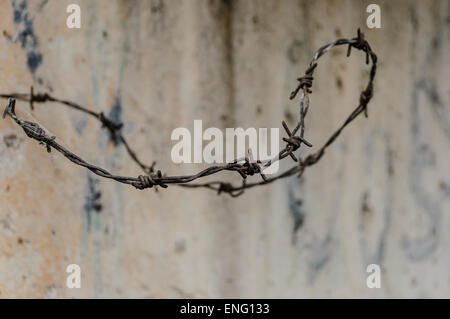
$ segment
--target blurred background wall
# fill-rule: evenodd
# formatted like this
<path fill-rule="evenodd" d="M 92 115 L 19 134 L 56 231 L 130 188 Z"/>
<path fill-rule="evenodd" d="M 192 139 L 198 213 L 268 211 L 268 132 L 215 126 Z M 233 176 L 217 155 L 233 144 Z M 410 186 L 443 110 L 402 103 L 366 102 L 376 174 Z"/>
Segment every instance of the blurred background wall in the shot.
<path fill-rule="evenodd" d="M 174 186 L 157 192 L 150 190 L 142 191 L 97 177 L 32 141 L 9 118 L 0 122 L 0 297 L 176 297 L 450 297 L 450 138 L 449 43 L 450 1 L 375 1 L 381 5 L 382 29 L 366 28 L 366 6 L 373 1 L 86 1 L 76 1 L 81 7 L 82 29 L 66 28 L 66 8 L 72 1 L 0 0 L 0 93 L 39 91 L 77 102 L 125 123 L 123 132 L 147 164 L 156 159 L 158 168 L 171 175 L 189 174 L 201 169 L 201 165 L 174 165 L 170 158 L 172 130 L 177 127 L 192 128 L 194 119 L 202 119 L 204 127 L 280 127 L 283 118 L 292 126 L 298 114 L 297 102 L 288 97 L 318 47 L 339 37 L 354 37 L 359 26 L 380 59 L 374 97 L 369 106 L 369 118 L 360 117 L 350 125 L 317 165 L 307 169 L 303 179 L 290 178 L 265 187 L 252 189 L 235 199 L 206 190 L 191 190 Z M 305 137 L 318 148 L 356 105 L 367 80 L 369 67 L 364 64 L 364 54 L 354 51 L 349 59 L 343 46 L 321 59 L 316 75 Z M 97 121 L 83 114 L 52 103 L 38 104 L 33 112 L 25 102 L 17 102 L 18 114 L 28 113 L 78 155 L 120 175 L 137 176 L 142 172 L 128 157 L 123 146 L 115 143 Z M 82 266 L 82 289 L 66 289 L 66 266 L 74 262 Z M 382 268 L 381 289 L 366 288 L 367 264 L 378 263 Z M 239 177 L 222 174 L 222 178 L 239 183 Z"/>

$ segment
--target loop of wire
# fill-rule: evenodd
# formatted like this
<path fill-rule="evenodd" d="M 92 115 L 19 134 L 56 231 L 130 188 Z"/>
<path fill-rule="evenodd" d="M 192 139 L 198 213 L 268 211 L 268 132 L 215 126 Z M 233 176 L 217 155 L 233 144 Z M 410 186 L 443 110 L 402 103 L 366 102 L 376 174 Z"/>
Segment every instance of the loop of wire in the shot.
<path fill-rule="evenodd" d="M 257 186 L 268 184 L 280 179 L 295 175 L 301 177 L 306 167 L 314 165 L 322 158 L 326 149 L 335 141 L 346 126 L 363 112 L 367 117 L 367 106 L 373 96 L 373 82 L 376 74 L 377 64 L 377 57 L 364 37 L 363 33 L 358 29 L 356 38 L 350 39 L 339 39 L 323 46 L 316 51 L 304 75 L 297 79 L 298 83 L 297 87 L 291 92 L 290 99 L 294 99 L 301 90 L 299 109 L 299 120 L 292 132 L 284 120 L 282 125 L 288 136 L 282 138 L 286 145 L 274 158 L 266 161 L 253 160 L 251 153 L 243 159 L 234 161 L 228 164 L 209 167 L 193 175 L 179 176 L 167 176 L 162 174 L 160 170 L 154 172 L 155 162 L 150 165 L 143 164 L 120 131 L 124 123 L 116 123 L 107 117 L 103 112 L 97 113 L 71 101 L 56 98 L 47 93 L 41 93 L 35 94 L 32 86 L 29 94 L 18 93 L 6 94 L 0 94 L 0 97 L 9 98 L 8 105 L 3 114 L 3 119 L 7 114 L 22 128 L 27 136 L 46 146 L 48 153 L 53 148 L 77 165 L 83 166 L 95 174 L 122 183 L 131 185 L 141 190 L 158 186 L 164 188 L 171 184 L 192 188 L 205 188 L 215 190 L 218 194 L 226 193 L 233 197 L 241 196 L 245 190 Z M 341 45 L 348 45 L 347 56 L 351 54 L 351 47 L 366 53 L 366 63 L 372 62 L 369 81 L 366 87 L 361 93 L 359 100 L 359 104 L 338 129 L 334 132 L 320 149 L 302 159 L 294 154 L 303 144 L 312 148 L 311 143 L 304 138 L 305 126 L 305 119 L 310 106 L 309 96 L 312 92 L 314 70 L 316 69 L 318 59 L 331 49 Z M 35 103 L 56 102 L 85 113 L 95 118 L 108 130 L 123 143 L 130 158 L 146 173 L 137 177 L 130 177 L 114 175 L 102 168 L 88 163 L 56 142 L 55 136 L 50 136 L 36 123 L 19 119 L 15 113 L 15 107 L 16 99 L 29 102 L 33 111 Z M 243 179 L 241 186 L 234 186 L 229 183 L 218 181 L 203 183 L 190 183 L 193 181 L 222 171 L 233 171 L 238 173 Z M 292 158 L 297 164 L 279 175 L 268 177 L 263 173 L 265 169 L 288 156 Z M 247 183 L 247 176 L 259 174 L 263 181 Z"/>

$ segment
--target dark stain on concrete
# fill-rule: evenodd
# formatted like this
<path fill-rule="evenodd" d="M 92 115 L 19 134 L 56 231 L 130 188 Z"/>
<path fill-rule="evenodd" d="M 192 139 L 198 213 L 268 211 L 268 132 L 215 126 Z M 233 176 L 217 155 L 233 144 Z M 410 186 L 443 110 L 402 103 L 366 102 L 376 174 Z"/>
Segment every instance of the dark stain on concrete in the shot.
<path fill-rule="evenodd" d="M 228 125 L 232 126 L 235 121 L 235 110 L 236 106 L 235 99 L 236 90 L 235 85 L 235 75 L 233 43 L 235 39 L 235 35 L 233 26 L 233 22 L 235 19 L 235 17 L 233 1 L 229 0 L 230 1 L 222 1 L 223 5 L 222 7 L 223 11 L 222 18 L 223 31 L 222 36 L 224 37 L 225 45 L 225 54 L 226 62 L 228 66 L 228 73 L 226 74 L 226 78 L 229 95 L 227 103 L 229 107 L 229 112 L 231 115 L 228 119 Z"/>
<path fill-rule="evenodd" d="M 73 115 L 71 115 L 71 121 L 77 133 L 80 135 L 82 134 L 84 130 L 87 125 L 88 120 L 88 116 L 86 114 L 78 112 L 73 112 Z"/>
<path fill-rule="evenodd" d="M 183 253 L 186 249 L 186 243 L 184 239 L 180 239 L 175 241 L 174 249 L 175 253 L 179 254 Z"/>
<path fill-rule="evenodd" d="M 287 51 L 287 55 L 288 59 L 291 63 L 295 64 L 299 61 L 301 57 L 302 49 L 304 49 L 303 43 L 302 42 L 298 40 L 294 40 L 289 47 Z"/>
<path fill-rule="evenodd" d="M 222 0 L 222 3 L 228 6 L 232 6 L 231 5 L 233 1 L 231 0 Z"/>
<path fill-rule="evenodd" d="M 308 263 L 309 267 L 308 266 L 307 284 L 312 285 L 315 281 L 320 273 L 325 267 L 331 259 L 334 247 L 333 246 L 332 239 L 333 237 L 329 231 L 326 236 L 323 240 L 319 240 L 315 245 L 314 254 L 311 258 Z"/>
<path fill-rule="evenodd" d="M 108 118 L 114 122 L 114 123 L 118 124 L 122 123 L 122 116 L 123 110 L 121 100 L 121 94 L 117 93 L 113 104 L 108 114 Z M 109 131 L 110 136 L 110 140 L 117 146 L 120 142 L 120 141 L 119 137 L 115 134 Z"/>
<path fill-rule="evenodd" d="M 3 140 L 7 148 L 18 149 L 23 140 L 15 135 L 17 134 L 11 133 L 3 136 Z"/>
<path fill-rule="evenodd" d="M 425 175 L 436 169 L 436 155 L 434 151 L 428 143 L 422 125 L 419 102 L 420 100 L 420 93 L 424 95 L 432 105 L 436 104 L 437 98 L 427 85 L 428 81 L 422 79 L 415 82 L 412 89 L 411 104 L 410 109 L 411 119 L 410 134 L 413 147 L 408 168 L 409 172 L 409 184 L 413 199 L 420 211 L 429 220 L 422 226 L 427 228 L 424 235 L 420 236 L 413 236 L 406 234 L 402 240 L 402 246 L 407 257 L 412 261 L 420 261 L 425 259 L 432 255 L 436 250 L 439 244 L 440 238 L 439 226 L 441 222 L 441 217 L 442 211 L 439 199 L 422 182 Z"/>
<path fill-rule="evenodd" d="M 417 16 L 417 13 L 415 9 L 415 4 L 412 4 L 409 8 L 409 16 L 411 24 L 413 28 L 414 32 L 417 32 L 419 28 L 419 20 Z"/>
<path fill-rule="evenodd" d="M 394 151 L 389 147 L 386 151 L 386 159 L 387 169 L 388 175 L 390 179 L 391 180 L 395 173 L 394 166 Z"/>
<path fill-rule="evenodd" d="M 302 200 L 295 200 L 293 196 L 291 190 L 289 193 L 289 207 L 291 215 L 293 219 L 293 230 L 292 228 L 293 236 L 293 242 L 294 244 L 296 240 L 296 236 L 297 231 L 301 228 L 304 223 L 305 214 L 304 213 L 302 209 L 302 204 L 303 204 Z"/>
<path fill-rule="evenodd" d="M 337 75 L 336 78 L 336 84 L 337 88 L 341 91 L 343 88 L 343 81 L 341 76 L 339 75 Z"/>
<path fill-rule="evenodd" d="M 297 233 L 299 229 L 303 226 L 305 218 L 305 214 L 303 206 L 304 198 L 303 199 L 304 189 L 304 178 L 295 180 L 295 186 L 289 188 L 288 193 L 289 211 L 291 215 L 293 220 L 292 237 L 292 244 L 295 245 L 297 240 Z"/>
<path fill-rule="evenodd" d="M 89 231 L 91 227 L 92 216 L 92 212 L 100 213 L 103 207 L 100 200 L 101 198 L 101 192 L 98 188 L 98 179 L 94 178 L 91 174 L 88 174 L 88 178 L 87 193 L 85 197 L 84 212 L 86 216 L 87 224 L 87 230 Z"/>
<path fill-rule="evenodd" d="M 38 44 L 38 39 L 34 31 L 33 24 L 33 20 L 30 18 L 28 10 L 28 2 L 25 0 L 20 1 L 12 0 L 12 4 L 14 17 L 14 23 L 19 27 L 19 32 L 17 36 L 17 40 L 21 45 L 25 52 L 27 57 L 27 66 L 33 77 L 38 83 L 42 83 L 42 79 L 36 76 L 36 72 L 43 60 L 43 56 L 39 49 Z"/>
<path fill-rule="evenodd" d="M 291 114 L 290 110 L 285 110 L 284 113 L 284 117 L 285 117 L 288 124 L 293 124 L 294 122 L 294 117 L 292 113 Z"/>
<path fill-rule="evenodd" d="M 41 11 L 42 11 L 45 6 L 46 6 L 49 0 L 42 0 L 38 7 L 38 10 Z"/>
<path fill-rule="evenodd" d="M 151 13 L 154 14 L 162 13 L 164 9 L 165 5 L 163 0 L 157 0 L 157 2 L 153 2 L 151 5 Z"/>
<path fill-rule="evenodd" d="M 373 212 L 371 208 L 369 206 L 368 201 L 369 197 L 369 193 L 367 191 L 363 193 L 361 203 L 361 214 L 366 215 L 371 215 L 372 211 Z"/>
<path fill-rule="evenodd" d="M 450 113 L 447 105 L 444 103 L 442 98 L 438 92 L 437 87 L 430 82 L 432 81 L 427 81 L 423 80 L 420 84 L 430 103 L 431 109 L 435 116 L 435 117 L 447 139 L 450 140 Z"/>
<path fill-rule="evenodd" d="M 443 181 L 442 180 L 439 184 L 439 187 L 442 192 L 443 192 L 446 197 L 450 198 L 450 185 L 449 185 Z"/>
<path fill-rule="evenodd" d="M 365 150 L 365 170 L 370 174 L 374 174 L 371 168 L 378 162 L 384 162 L 384 173 L 387 178 L 383 188 L 372 186 L 362 193 L 361 200 L 360 213 L 358 217 L 358 230 L 360 239 L 359 241 L 361 252 L 365 264 L 375 263 L 381 266 L 385 259 L 387 240 L 391 228 L 392 220 L 392 215 L 394 200 L 394 168 L 392 142 L 389 134 L 376 130 L 372 134 L 368 135 Z M 384 153 L 376 152 L 375 143 L 378 139 L 384 147 Z M 374 234 L 368 230 L 373 227 L 380 229 Z M 371 196 L 377 198 L 382 198 L 382 201 L 371 200 Z M 368 176 L 366 180 L 372 180 Z M 376 227 L 377 223 L 381 226 Z M 372 241 L 373 245 L 369 245 Z"/>
<path fill-rule="evenodd" d="M 341 28 L 336 28 L 335 31 L 335 36 L 339 38 L 343 37 L 342 36 L 342 33 L 340 29 Z"/>

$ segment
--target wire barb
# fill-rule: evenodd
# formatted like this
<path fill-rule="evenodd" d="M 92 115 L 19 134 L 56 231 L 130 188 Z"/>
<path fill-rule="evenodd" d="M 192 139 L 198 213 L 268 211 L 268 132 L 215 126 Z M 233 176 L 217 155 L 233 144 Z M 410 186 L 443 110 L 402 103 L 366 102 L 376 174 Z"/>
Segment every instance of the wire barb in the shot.
<path fill-rule="evenodd" d="M 352 39 L 354 41 L 348 45 L 347 57 L 349 57 L 351 53 L 351 48 L 353 47 L 366 53 L 366 64 L 369 64 L 369 55 L 371 50 L 370 47 L 368 43 L 364 38 L 364 33 L 361 32 L 360 28 L 358 28 L 357 33 L 357 37 Z"/>
<path fill-rule="evenodd" d="M 142 190 L 147 188 L 151 188 L 154 186 L 160 186 L 164 188 L 165 188 L 169 187 L 161 182 L 162 174 L 160 170 L 158 170 L 156 174 L 143 175 L 139 175 L 138 177 L 138 181 L 132 183 L 132 185 L 138 189 Z"/>
<path fill-rule="evenodd" d="M 306 93 L 311 93 L 313 92 L 309 89 L 312 87 L 313 75 L 312 77 L 315 68 L 317 67 L 317 63 L 315 63 L 309 67 L 305 72 L 305 76 L 297 78 L 297 81 L 299 81 L 299 83 L 295 90 L 291 92 L 290 98 L 291 100 L 295 98 L 300 89 L 302 89 L 306 90 Z"/>

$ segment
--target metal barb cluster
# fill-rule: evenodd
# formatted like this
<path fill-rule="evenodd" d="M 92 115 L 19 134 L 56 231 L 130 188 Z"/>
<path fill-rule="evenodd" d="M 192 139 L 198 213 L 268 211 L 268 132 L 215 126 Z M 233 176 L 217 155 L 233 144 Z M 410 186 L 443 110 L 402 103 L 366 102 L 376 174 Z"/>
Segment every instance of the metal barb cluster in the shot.
<path fill-rule="evenodd" d="M 160 170 L 158 170 L 156 174 L 143 175 L 139 175 L 138 177 L 138 181 L 132 183 L 132 185 L 138 189 L 143 190 L 141 189 L 151 188 L 154 186 L 160 186 L 164 188 L 165 188 L 169 187 L 161 182 L 162 174 Z"/>
<path fill-rule="evenodd" d="M 298 149 L 300 148 L 302 142 L 306 145 L 312 148 L 312 144 L 307 141 L 301 136 L 297 136 L 295 135 L 297 130 L 295 130 L 291 132 L 287 125 L 285 121 L 282 121 L 283 128 L 284 128 L 288 135 L 287 139 L 286 137 L 281 138 L 287 143 L 289 150 L 285 152 L 296 162 L 298 161 L 298 160 L 293 153 L 294 152 Z"/>
<path fill-rule="evenodd" d="M 305 72 L 305 76 L 297 78 L 297 80 L 299 83 L 297 87 L 294 91 L 291 92 L 290 98 L 291 100 L 295 98 L 300 89 L 302 89 L 306 90 L 306 93 L 311 93 L 313 92 L 309 89 L 312 87 L 313 75 L 312 77 L 315 68 L 317 67 L 317 63 L 314 63 L 313 65 L 308 68 Z"/>
<path fill-rule="evenodd" d="M 363 33 L 358 28 L 357 37 L 350 39 L 339 39 L 323 46 L 316 51 L 311 62 L 305 72 L 304 76 L 298 78 L 298 87 L 290 94 L 290 99 L 296 98 L 301 89 L 299 122 L 291 132 L 285 121 L 281 123 L 288 136 L 282 138 L 286 145 L 275 158 L 264 162 L 252 160 L 251 151 L 244 159 L 236 160 L 231 163 L 209 167 L 193 175 L 179 176 L 167 176 L 159 170 L 155 171 L 155 161 L 150 165 L 143 164 L 120 131 L 124 123 L 116 123 L 107 117 L 103 112 L 97 113 L 71 101 L 56 98 L 47 93 L 41 93 L 35 94 L 32 86 L 29 94 L 18 93 L 8 94 L 0 94 L 0 97 L 9 98 L 9 102 L 3 114 L 3 119 L 7 114 L 24 130 L 27 136 L 45 145 L 48 152 L 53 148 L 77 165 L 85 167 L 98 176 L 114 180 L 118 182 L 131 185 L 140 190 L 159 186 L 166 189 L 169 183 L 190 188 L 205 188 L 217 191 L 218 194 L 226 193 L 233 197 L 237 197 L 243 194 L 245 190 L 257 186 L 269 184 L 277 180 L 295 175 L 301 177 L 306 168 L 315 164 L 321 159 L 327 149 L 338 137 L 345 127 L 363 112 L 367 115 L 367 106 L 373 95 L 373 83 L 376 73 L 377 57 L 364 37 Z M 309 147 L 313 146 L 304 138 L 305 126 L 305 119 L 309 109 L 309 96 L 313 82 L 313 73 L 317 66 L 318 59 L 331 49 L 341 45 L 348 45 L 347 56 L 350 56 L 352 47 L 366 53 L 366 64 L 372 61 L 368 85 L 360 94 L 359 104 L 340 127 L 334 132 L 320 149 L 302 159 L 296 157 L 294 153 L 304 144 Z M 113 135 L 124 145 L 130 158 L 146 173 L 137 177 L 116 176 L 102 168 L 88 163 L 59 144 L 54 136 L 50 136 L 36 123 L 20 120 L 15 113 L 15 99 L 30 102 L 30 108 L 34 111 L 34 103 L 55 102 L 83 112 L 98 120 Z M 230 183 L 219 181 L 215 181 L 203 183 L 191 183 L 198 179 L 215 174 L 222 171 L 236 171 L 242 178 L 242 186 L 234 186 Z M 263 171 L 274 163 L 287 157 L 291 157 L 297 164 L 282 173 L 268 178 Z M 259 174 L 263 180 L 250 183 L 247 182 L 247 177 Z"/>
<path fill-rule="evenodd" d="M 349 57 L 351 53 L 351 48 L 353 47 L 366 53 L 366 64 L 369 64 L 369 55 L 371 51 L 370 45 L 368 43 L 364 38 L 364 33 L 361 32 L 359 28 L 358 27 L 357 33 L 357 37 L 353 38 L 354 42 L 348 44 L 347 57 Z"/>

